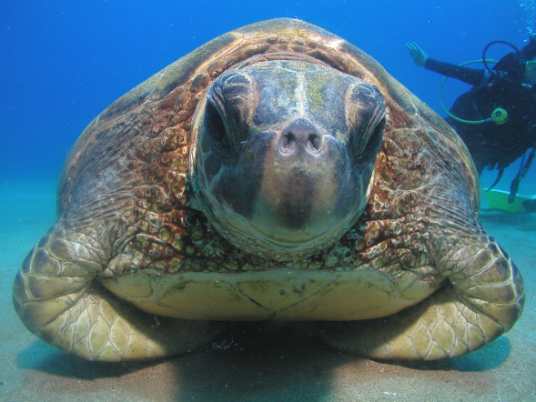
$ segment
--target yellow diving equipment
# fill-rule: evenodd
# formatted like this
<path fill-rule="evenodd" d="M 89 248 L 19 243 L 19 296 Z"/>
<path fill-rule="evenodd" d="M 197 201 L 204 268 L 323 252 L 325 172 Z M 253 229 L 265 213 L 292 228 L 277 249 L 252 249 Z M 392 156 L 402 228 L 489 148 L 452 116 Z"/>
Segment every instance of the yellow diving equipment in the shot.
<path fill-rule="evenodd" d="M 510 200 L 510 192 L 502 190 L 494 189 L 488 190 L 483 190 L 487 204 L 487 209 L 495 210 L 499 210 L 503 212 L 512 213 L 526 213 L 528 212 L 525 206 L 526 201 L 532 201 L 536 198 L 527 195 L 523 195 L 517 194 L 513 201 Z"/>

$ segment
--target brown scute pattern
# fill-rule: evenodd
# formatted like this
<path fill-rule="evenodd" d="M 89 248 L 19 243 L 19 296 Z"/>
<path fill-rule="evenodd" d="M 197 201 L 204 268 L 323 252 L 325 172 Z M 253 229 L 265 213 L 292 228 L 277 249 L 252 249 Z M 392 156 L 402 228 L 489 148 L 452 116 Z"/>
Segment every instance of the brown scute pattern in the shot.
<path fill-rule="evenodd" d="M 220 270 L 232 272 L 262 267 L 267 270 L 281 265 L 246 255 L 221 239 L 209 226 L 205 219 L 189 208 L 187 175 L 192 117 L 196 107 L 208 84 L 224 71 L 250 57 L 267 53 L 289 53 L 296 49 L 346 72 L 360 77 L 376 85 L 386 98 L 388 113 L 384 148 L 378 159 L 375 184 L 367 219 L 381 222 L 385 230 L 392 225 L 398 228 L 400 240 L 406 247 L 403 266 L 419 270 L 422 250 L 419 237 L 423 235 L 395 221 L 407 214 L 414 220 L 423 219 L 437 186 L 429 186 L 428 192 L 423 192 L 420 185 L 429 181 L 432 175 L 445 173 L 429 159 L 437 156 L 459 154 L 455 173 L 466 178 L 472 176 L 466 165 L 468 157 L 458 150 L 458 143 L 444 142 L 443 136 L 418 128 L 429 125 L 416 112 L 424 106 L 410 95 L 373 60 L 339 38 L 303 22 L 291 19 L 241 29 L 213 41 L 163 70 L 127 95 L 129 105 L 119 113 L 105 112 L 88 127 L 78 142 L 66 169 L 60 194 L 64 219 L 73 226 L 90 224 L 91 219 L 99 218 L 109 223 L 110 231 L 114 231 L 114 262 L 108 269 L 115 274 L 129 270 L 149 268 L 172 272 L 178 270 Z M 305 269 L 328 269 L 327 259 L 333 265 L 333 256 L 345 254 L 344 238 L 338 246 L 299 264 Z M 470 189 L 452 188 L 464 184 L 462 179 L 451 184 L 446 176 L 436 184 L 471 195 Z M 337 258 L 337 263 L 349 267 L 359 267 L 364 263 L 361 259 Z M 347 250 L 354 258 L 358 255 L 369 261 L 362 243 Z M 355 236 L 366 236 L 357 227 Z M 195 239 L 195 232 L 204 233 L 199 239 Z M 385 250 L 395 243 L 386 243 Z M 142 102 L 134 101 L 138 97 L 144 98 Z M 422 144 L 429 141 L 430 149 Z"/>
<path fill-rule="evenodd" d="M 149 98 L 155 96 L 159 98 L 166 95 L 194 74 L 197 66 L 203 62 L 214 53 L 234 40 L 231 34 L 225 34 L 211 41 L 168 66 L 164 68 L 161 72 L 155 75 L 133 89 L 113 103 L 101 114 L 100 118 L 105 119 L 110 119 L 139 105 Z M 172 76 L 171 80 L 162 79 L 163 75 Z"/>
<path fill-rule="evenodd" d="M 427 223 L 423 220 L 414 220 L 409 216 L 399 219 L 387 219 L 369 220 L 361 226 L 364 234 L 363 240 L 357 242 L 357 250 L 360 259 L 380 271 L 396 274 L 396 272 L 411 271 L 418 272 L 424 280 L 437 283 L 436 279 L 429 274 L 436 273 L 429 270 L 433 262 L 428 254 L 427 243 L 429 237 L 425 230 Z"/>

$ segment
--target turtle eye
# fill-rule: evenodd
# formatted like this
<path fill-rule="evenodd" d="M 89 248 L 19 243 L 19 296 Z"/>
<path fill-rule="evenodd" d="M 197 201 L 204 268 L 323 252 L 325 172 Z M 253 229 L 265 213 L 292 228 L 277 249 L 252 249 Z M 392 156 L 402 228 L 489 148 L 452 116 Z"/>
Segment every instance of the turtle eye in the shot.
<path fill-rule="evenodd" d="M 252 113 L 253 93 L 252 89 L 253 85 L 249 77 L 241 72 L 230 72 L 219 78 L 213 85 L 209 93 L 209 102 L 219 115 L 220 121 L 220 125 L 225 129 L 220 132 L 225 134 L 227 140 L 232 147 L 238 147 L 241 142 L 247 139 Z"/>
<path fill-rule="evenodd" d="M 205 124 L 207 131 L 210 136 L 216 143 L 220 145 L 221 149 L 225 151 L 230 151 L 232 147 L 227 131 L 218 107 L 210 97 L 206 105 Z"/>
<path fill-rule="evenodd" d="M 370 152 L 375 153 L 379 146 L 383 137 L 383 130 L 385 123 L 385 105 L 383 97 L 379 91 L 373 86 L 368 84 L 362 83 L 351 87 L 347 96 L 347 122 L 350 129 L 350 136 L 349 141 L 351 148 L 352 155 L 355 159 L 360 160 L 368 157 Z"/>
<path fill-rule="evenodd" d="M 376 126 L 370 135 L 364 147 L 360 152 L 360 153 L 355 155 L 360 159 L 365 159 L 371 156 L 375 156 L 377 151 L 380 147 L 383 140 L 383 135 L 385 124 L 385 116 Z"/>

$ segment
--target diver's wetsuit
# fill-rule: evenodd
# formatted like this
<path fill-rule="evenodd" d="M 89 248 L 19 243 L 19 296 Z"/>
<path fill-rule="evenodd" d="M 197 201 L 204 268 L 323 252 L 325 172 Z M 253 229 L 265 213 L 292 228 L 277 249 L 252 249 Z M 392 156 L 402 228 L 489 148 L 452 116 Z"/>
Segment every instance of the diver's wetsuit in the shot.
<path fill-rule="evenodd" d="M 447 117 L 447 121 L 454 127 L 469 148 L 479 172 L 485 167 L 503 169 L 524 154 L 526 150 L 536 145 L 536 86 L 531 86 L 523 83 L 523 66 L 513 52 L 502 58 L 494 67 L 495 74 L 491 75 L 484 70 L 459 66 L 428 58 L 425 64 L 426 68 L 446 76 L 458 79 L 472 85 L 472 89 L 458 97 L 451 108 L 452 114 L 467 120 L 481 120 L 489 117 L 495 108 L 502 107 L 508 111 L 508 121 L 502 125 L 498 125 L 492 122 L 476 125 L 468 125 Z M 529 58 L 536 56 L 536 41 L 532 40 L 521 52 L 522 57 Z"/>

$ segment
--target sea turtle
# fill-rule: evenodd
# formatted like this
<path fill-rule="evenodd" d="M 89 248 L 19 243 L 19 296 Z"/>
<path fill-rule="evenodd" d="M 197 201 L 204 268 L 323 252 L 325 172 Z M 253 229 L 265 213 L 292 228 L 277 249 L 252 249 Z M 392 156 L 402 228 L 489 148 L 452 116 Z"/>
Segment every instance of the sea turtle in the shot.
<path fill-rule="evenodd" d="M 484 231 L 478 222 L 478 178 L 468 151 L 452 128 L 387 73 L 375 60 L 344 40 L 313 25 L 295 19 L 276 19 L 250 25 L 220 36 L 172 64 L 114 102 L 85 129 L 66 164 L 59 190 L 58 221 L 27 256 L 14 284 L 14 305 L 25 326 L 48 342 L 84 358 L 107 361 L 146 359 L 182 353 L 207 343 L 232 321 L 310 321 L 325 341 L 336 348 L 380 359 L 435 359 L 456 356 L 478 348 L 509 329 L 520 315 L 524 298 L 521 276 L 512 261 Z"/>

